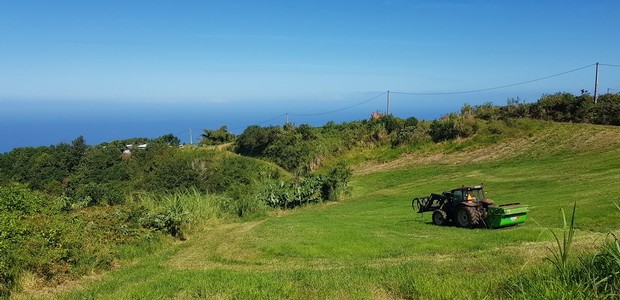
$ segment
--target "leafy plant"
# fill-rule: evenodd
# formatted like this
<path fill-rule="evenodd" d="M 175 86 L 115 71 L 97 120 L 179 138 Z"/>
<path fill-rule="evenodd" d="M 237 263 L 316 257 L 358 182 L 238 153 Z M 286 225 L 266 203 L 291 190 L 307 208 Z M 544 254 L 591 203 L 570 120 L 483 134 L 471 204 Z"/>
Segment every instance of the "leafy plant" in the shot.
<path fill-rule="evenodd" d="M 222 126 L 217 130 L 212 130 L 204 129 L 202 135 L 201 133 L 202 138 L 200 144 L 204 146 L 207 145 L 219 145 L 235 141 L 235 135 L 229 132 L 227 126 Z"/>
<path fill-rule="evenodd" d="M 185 226 L 192 221 L 192 217 L 190 213 L 186 211 L 178 197 L 177 197 L 173 203 L 161 211 L 147 212 L 139 221 L 142 226 L 146 228 L 150 228 L 161 231 L 181 240 L 185 240 Z"/>
<path fill-rule="evenodd" d="M 561 241 L 558 236 L 554 231 L 550 230 L 556 242 L 556 248 L 548 248 L 552 254 L 552 258 L 547 258 L 556 268 L 563 277 L 567 279 L 570 274 L 569 261 L 569 256 L 570 250 L 573 240 L 575 229 L 574 231 L 574 226 L 576 206 L 576 201 L 573 206 L 573 209 L 569 225 L 567 222 L 566 217 L 563 209 L 561 209 L 562 216 L 563 220 L 563 226 L 562 237 Z"/>

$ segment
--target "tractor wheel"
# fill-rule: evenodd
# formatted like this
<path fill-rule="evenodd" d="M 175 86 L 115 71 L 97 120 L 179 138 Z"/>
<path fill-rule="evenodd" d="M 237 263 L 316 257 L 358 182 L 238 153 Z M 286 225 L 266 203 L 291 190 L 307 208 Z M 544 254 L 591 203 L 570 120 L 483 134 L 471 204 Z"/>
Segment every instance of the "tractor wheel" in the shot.
<path fill-rule="evenodd" d="M 436 210 L 433 212 L 432 219 L 433 223 L 440 226 L 445 225 L 448 223 L 447 216 L 446 212 L 442 210 Z"/>
<path fill-rule="evenodd" d="M 464 206 L 458 208 L 456 215 L 456 222 L 459 227 L 471 228 L 479 224 L 480 218 L 479 211 L 472 207 Z"/>

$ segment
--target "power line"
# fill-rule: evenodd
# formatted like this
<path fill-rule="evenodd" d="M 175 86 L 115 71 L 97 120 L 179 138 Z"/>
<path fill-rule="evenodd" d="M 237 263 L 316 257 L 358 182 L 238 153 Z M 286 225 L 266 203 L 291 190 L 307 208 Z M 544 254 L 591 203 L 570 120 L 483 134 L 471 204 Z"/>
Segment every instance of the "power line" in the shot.
<path fill-rule="evenodd" d="M 535 79 L 516 83 L 499 86 L 487 88 L 472 90 L 459 91 L 449 92 L 434 92 L 428 93 L 406 92 L 400 92 L 394 91 L 391 93 L 398 94 L 415 95 L 422 96 L 445 95 L 461 94 L 487 91 L 500 89 L 510 87 L 531 83 L 563 75 L 581 70 L 594 66 L 596 64 L 592 64 L 567 71 Z"/>
<path fill-rule="evenodd" d="M 271 119 L 264 121 L 261 122 L 254 125 L 261 125 L 268 122 L 278 119 L 285 116 L 287 114 L 285 113 Z"/>
<path fill-rule="evenodd" d="M 559 73 L 543 77 L 525 81 L 504 85 L 480 89 L 448 92 L 430 92 L 426 93 L 416 92 L 412 92 L 392 91 L 384 92 L 371 98 L 367 99 L 355 104 L 349 106 L 334 110 L 316 113 L 285 113 L 264 121 L 254 124 L 255 125 L 261 125 L 286 116 L 319 116 L 339 112 L 353 108 L 369 102 L 390 93 L 397 94 L 425 96 L 446 95 L 450 95 L 471 93 L 487 91 L 501 89 L 536 82 L 560 76 L 585 69 L 597 65 L 595 64 L 590 64 L 585 66 Z M 620 65 L 612 64 L 606 64 L 600 63 L 599 66 L 620 67 Z M 245 128 L 248 126 L 239 126 L 230 130 L 236 130 Z M 177 133 L 178 134 L 185 133 L 190 129 Z"/>
<path fill-rule="evenodd" d="M 261 125 L 283 117 L 288 116 L 315 116 L 328 114 L 343 111 L 358 106 L 376 99 L 386 94 L 387 92 L 383 93 L 350 106 L 345 107 L 340 109 L 329 111 L 318 113 L 300 114 L 302 113 L 285 113 L 277 116 L 270 119 L 253 124 L 254 125 Z M 245 128 L 248 126 L 240 126 L 231 129 L 232 131 Z"/>
<path fill-rule="evenodd" d="M 180 135 L 181 134 L 189 131 L 189 129 L 185 129 L 187 130 L 184 130 L 175 134 L 176 135 Z"/>
<path fill-rule="evenodd" d="M 254 124 L 252 125 L 261 125 L 266 123 L 283 117 L 286 116 L 286 113 L 285 113 L 270 119 Z M 247 126 L 241 126 L 233 128 L 230 130 L 232 131 L 240 129 L 243 129 L 249 126 L 251 125 L 249 125 Z"/>
<path fill-rule="evenodd" d="M 306 114 L 300 113 L 286 113 L 264 121 L 254 124 L 255 125 L 261 125 L 274 120 L 287 116 L 316 116 L 329 114 L 342 111 L 356 107 L 376 99 L 386 94 L 388 92 L 383 92 L 383 93 L 350 106 L 349 106 L 339 109 L 324 112 L 316 113 L 310 113 Z M 241 126 L 232 129 L 230 130 L 234 130 L 246 128 L 248 126 Z"/>
<path fill-rule="evenodd" d="M 342 111 L 356 107 L 376 99 L 384 95 L 388 92 L 383 92 L 383 93 L 353 105 L 349 106 L 339 109 L 318 113 L 311 113 L 305 114 L 293 113 L 289 113 L 290 116 L 313 116 L 324 115 Z"/>

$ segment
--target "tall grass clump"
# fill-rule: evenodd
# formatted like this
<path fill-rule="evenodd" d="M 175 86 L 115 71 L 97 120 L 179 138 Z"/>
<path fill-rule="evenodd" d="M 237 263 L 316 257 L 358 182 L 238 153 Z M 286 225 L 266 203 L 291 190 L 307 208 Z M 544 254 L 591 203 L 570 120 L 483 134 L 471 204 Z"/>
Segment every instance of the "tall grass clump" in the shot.
<path fill-rule="evenodd" d="M 141 226 L 166 233 L 183 240 L 186 234 L 197 228 L 203 227 L 206 223 L 224 220 L 263 215 L 267 209 L 267 204 L 258 196 L 243 192 L 233 193 L 229 195 L 202 193 L 196 189 L 183 190 L 165 194 L 141 193 L 132 195 L 130 204 L 140 217 Z"/>
<path fill-rule="evenodd" d="M 538 269 L 529 273 L 522 274 L 508 280 L 498 288 L 498 297 L 514 299 L 618 299 L 620 295 L 620 240 L 611 232 L 612 240 L 608 241 L 596 254 L 582 254 L 571 260 L 570 251 L 575 231 L 575 220 L 576 202 L 573 207 L 570 223 L 567 223 L 563 209 L 562 214 L 564 224 L 561 236 L 552 231 L 555 242 L 555 248 L 548 248 L 552 256 L 546 260 L 551 262 L 553 267 Z"/>
<path fill-rule="evenodd" d="M 200 226 L 209 220 L 215 220 L 223 217 L 225 213 L 222 209 L 222 203 L 228 201 L 226 197 L 218 195 L 201 193 L 195 189 L 184 191 L 180 191 L 164 194 L 141 193 L 132 195 L 130 203 L 138 213 L 140 224 L 144 227 L 164 232 L 180 239 L 184 239 L 186 234 L 195 228 Z"/>
<path fill-rule="evenodd" d="M 548 248 L 552 255 L 552 257 L 548 259 L 555 267 L 564 280 L 570 276 L 571 269 L 569 263 L 569 256 L 571 245 L 572 245 L 575 231 L 574 226 L 576 206 L 576 201 L 573 206 L 572 215 L 571 214 L 570 224 L 567 223 L 565 212 L 562 208 L 561 211 L 563 222 L 562 239 L 560 239 L 554 231 L 550 230 L 555 240 L 556 244 L 555 243 L 556 248 Z"/>

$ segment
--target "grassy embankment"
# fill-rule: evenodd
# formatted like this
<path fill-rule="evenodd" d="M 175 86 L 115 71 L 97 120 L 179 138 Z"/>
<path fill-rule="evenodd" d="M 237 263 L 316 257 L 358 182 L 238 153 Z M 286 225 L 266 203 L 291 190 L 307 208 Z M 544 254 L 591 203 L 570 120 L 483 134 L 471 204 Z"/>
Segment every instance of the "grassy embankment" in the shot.
<path fill-rule="evenodd" d="M 344 201 L 276 213 L 264 218 L 239 222 L 206 223 L 195 229 L 187 241 L 175 243 L 155 254 L 136 259 L 98 278 L 80 281 L 79 286 L 55 295 L 61 298 L 155 299 L 170 298 L 248 298 L 338 298 L 349 299 L 372 298 L 494 298 L 498 296 L 497 286 L 538 268 L 551 266 L 543 259 L 550 256 L 552 237 L 548 229 L 559 230 L 562 225 L 560 207 L 570 211 L 573 201 L 577 203 L 575 242 L 573 246 L 576 253 L 596 250 L 605 240 L 609 231 L 620 231 L 620 214 L 612 200 L 620 191 L 620 128 L 616 127 L 535 122 L 536 126 L 526 135 L 488 141 L 462 140 L 416 149 L 402 156 L 403 149 L 377 148 L 347 155 L 347 159 L 357 164 L 351 195 Z M 440 227 L 430 224 L 430 214 L 418 215 L 410 207 L 411 198 L 445 190 L 463 184 L 476 184 L 484 181 L 489 197 L 499 203 L 520 202 L 531 205 L 528 222 L 518 227 L 495 230 Z"/>

